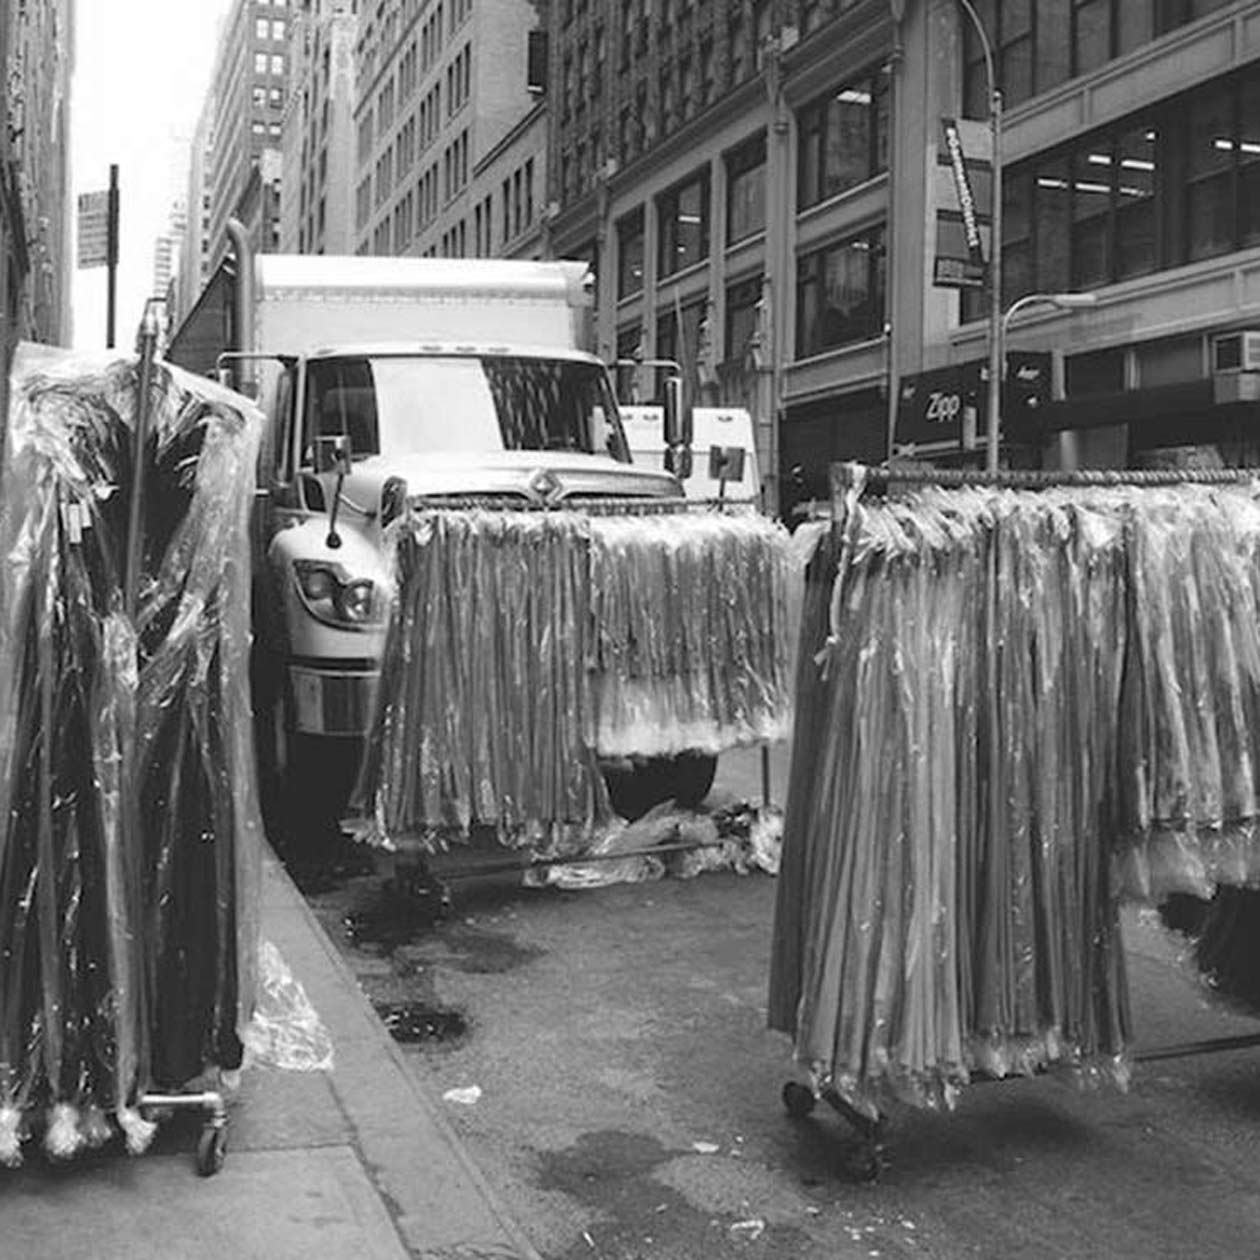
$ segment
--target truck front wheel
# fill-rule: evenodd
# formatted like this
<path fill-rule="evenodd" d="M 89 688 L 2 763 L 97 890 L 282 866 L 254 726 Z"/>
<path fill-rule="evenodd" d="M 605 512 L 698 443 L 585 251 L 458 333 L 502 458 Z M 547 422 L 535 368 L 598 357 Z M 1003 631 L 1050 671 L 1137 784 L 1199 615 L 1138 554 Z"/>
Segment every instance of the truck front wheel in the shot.
<path fill-rule="evenodd" d="M 358 749 L 347 749 L 345 740 L 333 740 L 297 731 L 295 710 L 283 660 L 273 654 L 260 653 L 254 672 L 254 723 L 260 799 L 267 837 L 279 853 L 309 859 L 335 854 L 341 841 L 340 822 L 353 784 L 349 779 L 358 763 Z"/>
<path fill-rule="evenodd" d="M 717 758 L 700 752 L 687 752 L 671 758 L 647 758 L 611 764 L 603 768 L 612 806 L 620 816 L 630 820 L 637 819 L 659 804 L 673 799 L 680 808 L 697 809 L 710 792 L 715 777 Z"/>

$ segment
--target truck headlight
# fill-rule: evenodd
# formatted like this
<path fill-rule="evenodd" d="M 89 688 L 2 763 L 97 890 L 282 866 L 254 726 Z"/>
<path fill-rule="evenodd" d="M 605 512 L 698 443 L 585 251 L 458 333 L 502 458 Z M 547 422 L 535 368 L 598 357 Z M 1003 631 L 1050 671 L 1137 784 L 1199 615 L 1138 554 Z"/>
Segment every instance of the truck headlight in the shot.
<path fill-rule="evenodd" d="M 360 627 L 374 624 L 380 621 L 377 604 L 375 583 L 371 579 L 352 578 L 341 565 L 324 561 L 301 560 L 295 562 L 294 569 L 298 590 L 303 603 L 312 616 L 330 625 L 345 627 Z"/>
<path fill-rule="evenodd" d="M 358 624 L 365 624 L 371 622 L 373 616 L 374 594 L 374 584 L 369 580 L 357 580 L 341 588 L 337 602 L 339 608 L 346 620 Z"/>

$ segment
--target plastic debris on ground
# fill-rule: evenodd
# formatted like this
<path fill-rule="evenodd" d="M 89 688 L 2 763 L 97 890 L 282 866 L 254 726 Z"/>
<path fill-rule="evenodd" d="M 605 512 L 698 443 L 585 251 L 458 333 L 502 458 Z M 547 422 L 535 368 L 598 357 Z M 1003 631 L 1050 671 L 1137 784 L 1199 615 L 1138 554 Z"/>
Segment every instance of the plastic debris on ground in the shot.
<path fill-rule="evenodd" d="M 295 978 L 273 942 L 263 940 L 260 947 L 258 983 L 254 1012 L 242 1035 L 248 1063 L 252 1065 L 302 1071 L 332 1071 L 334 1064 L 334 1052 L 331 1037 L 299 981 Z"/>
<path fill-rule="evenodd" d="M 599 856 L 601 861 L 564 863 L 526 868 L 525 883 L 534 887 L 552 886 L 571 890 L 650 881 L 668 877 L 689 879 L 706 872 L 719 871 L 777 873 L 782 835 L 782 816 L 777 810 L 740 805 L 708 813 L 678 808 L 673 802 L 663 802 L 634 822 L 620 822 L 608 827 L 583 856 Z M 660 846 L 690 846 L 656 854 L 649 851 Z M 614 855 L 620 853 L 629 855 L 619 861 Z"/>

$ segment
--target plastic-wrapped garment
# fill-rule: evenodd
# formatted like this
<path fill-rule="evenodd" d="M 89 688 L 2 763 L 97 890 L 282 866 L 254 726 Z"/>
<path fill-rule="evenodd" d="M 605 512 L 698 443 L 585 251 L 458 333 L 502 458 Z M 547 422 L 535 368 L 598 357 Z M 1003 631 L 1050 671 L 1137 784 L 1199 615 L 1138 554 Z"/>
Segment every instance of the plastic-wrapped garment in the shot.
<path fill-rule="evenodd" d="M 249 518 L 261 416 L 246 400 L 160 363 L 151 373 L 137 608 L 134 623 L 124 608 L 123 579 L 141 370 L 133 359 L 91 360 L 33 352 L 17 357 L 0 502 L 0 940 L 22 964 L 0 970 L 0 1159 L 17 1159 L 16 1127 L 37 1128 L 46 1108 L 45 1144 L 58 1156 L 105 1132 L 99 1114 L 109 1110 L 136 1141 L 145 1128 L 132 1106 L 139 1089 L 176 1087 L 212 1063 L 235 1067 L 252 1006 L 257 958 L 261 832 L 253 767 L 247 661 L 249 648 Z"/>
<path fill-rule="evenodd" d="M 587 520 L 576 513 L 443 511 L 422 514 L 400 526 L 393 539 L 399 598 L 385 642 L 379 697 L 360 779 L 360 795 L 383 836 L 420 835 L 437 848 L 480 827 L 494 831 L 502 844 L 554 854 L 576 853 L 614 817 L 588 736 L 590 707 L 586 644 L 589 601 Z"/>
<path fill-rule="evenodd" d="M 503 844 L 549 856 L 581 854 L 615 822 L 596 757 L 656 754 L 728 746 L 782 734 L 791 699 L 786 636 L 791 560 L 786 531 L 760 518 L 683 512 L 614 516 L 591 512 L 422 511 L 394 528 L 392 539 L 398 597 L 383 652 L 381 686 L 356 795 L 381 841 L 413 836 L 432 850 L 489 831 Z"/>
<path fill-rule="evenodd" d="M 1121 532 L 1115 525 L 1036 496 L 933 492 L 881 505 L 854 504 L 839 547 L 829 635 L 820 675 L 802 651 L 798 716 L 772 956 L 770 1024 L 794 1034 L 797 1055 L 820 1083 L 872 1113 L 887 1094 L 930 1105 L 949 1103 L 974 1070 L 1002 1076 L 1057 1062 L 1123 1081 L 1127 1002 L 1104 828 L 1124 640 Z M 819 634 L 817 604 L 806 599 L 806 634 Z M 1114 716 L 1090 727 L 1094 706 Z"/>
<path fill-rule="evenodd" d="M 595 516 L 590 519 L 595 725 L 595 748 L 603 757 L 670 756 L 693 749 L 717 754 L 725 749 L 785 737 L 791 708 L 789 620 L 793 563 L 789 536 L 781 526 L 754 512 L 739 514 L 699 513 L 639 516 Z"/>
<path fill-rule="evenodd" d="M 1257 795 L 1255 758 L 1260 747 L 1260 634 L 1257 623 L 1260 508 L 1249 490 L 1186 487 L 1131 496 L 1129 520 L 1132 579 L 1132 649 L 1125 690 L 1119 795 L 1125 887 L 1129 896 L 1157 900 L 1174 891 L 1209 898 L 1217 885 L 1246 885 L 1260 877 L 1260 849 L 1256 837 Z"/>

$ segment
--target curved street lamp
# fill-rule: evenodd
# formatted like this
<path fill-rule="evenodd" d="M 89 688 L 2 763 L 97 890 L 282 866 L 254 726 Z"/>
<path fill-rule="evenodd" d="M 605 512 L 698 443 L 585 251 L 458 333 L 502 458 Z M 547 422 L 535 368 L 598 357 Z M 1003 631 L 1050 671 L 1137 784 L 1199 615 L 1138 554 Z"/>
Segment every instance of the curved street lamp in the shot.
<path fill-rule="evenodd" d="M 1034 305 L 1046 305 L 1065 310 L 1089 308 L 1097 305 L 1099 295 L 1091 291 L 1067 292 L 1031 293 L 1018 298 L 1005 312 L 1000 321 L 998 344 L 1001 373 L 997 379 L 997 388 L 990 389 L 990 400 L 1000 397 L 1006 378 L 1006 343 L 1012 318 L 1018 313 Z M 990 468 L 996 468 L 996 443 L 989 450 Z"/>

